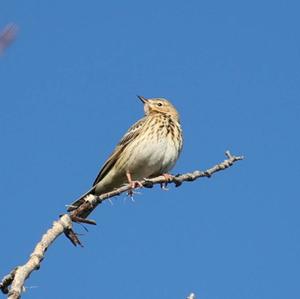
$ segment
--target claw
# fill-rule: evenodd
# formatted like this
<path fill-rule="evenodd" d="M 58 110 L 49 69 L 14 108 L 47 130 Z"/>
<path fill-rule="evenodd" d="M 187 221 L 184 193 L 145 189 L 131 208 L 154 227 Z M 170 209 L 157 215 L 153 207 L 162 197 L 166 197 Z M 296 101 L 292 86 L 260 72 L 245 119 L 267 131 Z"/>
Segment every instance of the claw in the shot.
<path fill-rule="evenodd" d="M 127 178 L 130 188 L 130 190 L 128 190 L 128 196 L 130 196 L 132 201 L 133 201 L 134 189 L 138 188 L 142 188 L 143 186 L 141 182 L 137 180 L 132 180 L 130 172 L 127 171 L 126 174 Z"/>
<path fill-rule="evenodd" d="M 173 179 L 173 175 L 167 173 L 163 173 L 165 174 L 162 174 L 162 177 L 163 175 L 166 181 L 167 182 L 171 181 Z"/>
<path fill-rule="evenodd" d="M 173 179 L 173 175 L 166 173 L 165 173 L 161 175 L 164 176 L 165 180 L 165 182 L 160 184 L 161 188 L 166 191 L 170 190 L 167 188 L 168 182 L 169 182 Z"/>
<path fill-rule="evenodd" d="M 127 196 L 129 196 L 131 201 L 134 202 L 135 202 L 134 195 L 137 195 L 141 193 L 134 190 L 130 189 L 127 194 Z"/>

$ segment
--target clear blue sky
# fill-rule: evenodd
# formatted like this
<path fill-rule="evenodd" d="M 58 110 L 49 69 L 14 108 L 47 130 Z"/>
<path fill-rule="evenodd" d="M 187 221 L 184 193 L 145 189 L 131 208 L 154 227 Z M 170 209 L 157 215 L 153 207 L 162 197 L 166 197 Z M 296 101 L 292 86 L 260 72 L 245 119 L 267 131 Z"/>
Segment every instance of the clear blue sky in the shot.
<path fill-rule="evenodd" d="M 171 100 L 180 112 L 185 135 L 184 151 L 173 173 L 180 173 L 207 168 L 223 160 L 225 149 L 246 156 L 246 160 L 215 176 L 163 192 L 158 188 L 142 191 L 133 202 L 121 196 L 100 206 L 92 216 L 99 224 L 87 233 L 78 225 L 76 231 L 83 233 L 84 248 L 75 248 L 62 236 L 48 252 L 40 271 L 33 273 L 26 286 L 31 287 L 23 298 L 78 298 L 183 299 L 191 290 L 201 299 L 265 299 L 300 298 L 300 217 L 299 174 L 300 60 L 299 1 L 92 1 L 29 1 L 3 0 L 0 5 L 0 28 L 14 21 L 20 29 L 16 40 L 0 59 L 0 122 L 1 144 L 0 150 L 1 242 L 0 273 L 1 277 L 16 265 L 25 262 L 33 247 L 57 216 L 65 211 L 64 206 L 89 188 L 100 167 L 128 127 L 143 115 L 142 105 L 134 95 L 139 94 L 148 97 L 165 97 Z"/>

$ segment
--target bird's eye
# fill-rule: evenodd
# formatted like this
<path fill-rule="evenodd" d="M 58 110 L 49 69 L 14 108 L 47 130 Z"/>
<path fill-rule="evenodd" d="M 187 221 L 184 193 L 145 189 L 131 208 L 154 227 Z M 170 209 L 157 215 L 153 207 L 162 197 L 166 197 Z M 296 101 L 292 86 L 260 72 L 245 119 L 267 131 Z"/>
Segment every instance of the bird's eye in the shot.
<path fill-rule="evenodd" d="M 161 107 L 163 105 L 160 101 L 158 104 L 157 102 L 157 106 Z"/>

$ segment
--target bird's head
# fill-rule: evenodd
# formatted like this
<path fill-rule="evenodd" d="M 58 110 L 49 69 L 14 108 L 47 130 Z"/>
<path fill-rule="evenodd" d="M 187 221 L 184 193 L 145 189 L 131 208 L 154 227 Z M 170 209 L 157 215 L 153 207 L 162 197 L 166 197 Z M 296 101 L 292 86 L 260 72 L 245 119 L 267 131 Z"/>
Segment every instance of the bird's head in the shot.
<path fill-rule="evenodd" d="M 157 113 L 168 114 L 173 116 L 179 119 L 179 116 L 177 111 L 173 105 L 167 100 L 164 98 L 150 98 L 148 99 L 141 96 L 137 97 L 143 102 L 144 106 L 145 115 L 148 115 L 152 113 Z"/>

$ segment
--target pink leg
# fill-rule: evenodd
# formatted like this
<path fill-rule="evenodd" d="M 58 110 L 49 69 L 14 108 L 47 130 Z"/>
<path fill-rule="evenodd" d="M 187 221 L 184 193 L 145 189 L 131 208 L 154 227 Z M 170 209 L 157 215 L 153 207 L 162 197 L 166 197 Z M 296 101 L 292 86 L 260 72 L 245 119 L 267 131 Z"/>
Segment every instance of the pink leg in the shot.
<path fill-rule="evenodd" d="M 164 176 L 166 181 L 166 182 L 171 181 L 171 180 L 173 177 L 173 175 L 167 173 L 165 173 L 161 175 Z"/>
<path fill-rule="evenodd" d="M 136 180 L 132 180 L 131 175 L 129 171 L 127 171 L 126 174 L 127 179 L 131 189 L 128 191 L 128 195 L 133 196 L 133 190 L 137 188 L 142 188 L 143 186 L 141 182 Z"/>
<path fill-rule="evenodd" d="M 169 190 L 168 189 L 167 187 L 169 180 L 170 182 L 173 177 L 173 175 L 167 173 L 165 173 L 161 175 L 164 176 L 165 180 L 165 182 L 163 183 L 161 183 L 161 188 L 165 190 Z"/>

